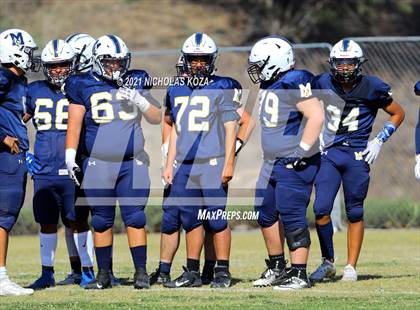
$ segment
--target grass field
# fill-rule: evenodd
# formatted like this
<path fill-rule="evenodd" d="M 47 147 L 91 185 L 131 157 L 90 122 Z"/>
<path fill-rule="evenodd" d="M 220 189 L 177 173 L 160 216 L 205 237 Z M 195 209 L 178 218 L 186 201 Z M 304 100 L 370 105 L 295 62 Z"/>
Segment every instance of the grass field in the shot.
<path fill-rule="evenodd" d="M 162 308 L 250 308 L 278 308 L 282 306 L 293 309 L 316 308 L 335 308 L 420 309 L 420 230 L 367 230 L 358 270 L 360 280 L 356 283 L 343 283 L 339 281 L 320 284 L 308 290 L 287 293 L 274 291 L 269 288 L 253 288 L 251 283 L 264 269 L 265 248 L 259 231 L 243 232 L 234 232 L 232 253 L 231 270 L 236 283 L 230 290 L 212 290 L 208 288 L 170 290 L 158 287 L 145 291 L 136 291 L 130 286 L 124 286 L 103 291 L 85 291 L 77 286 L 48 289 L 23 298 L 7 297 L 0 299 L 0 309 L 107 309 Z M 8 271 L 12 278 L 21 284 L 28 284 L 40 274 L 38 240 L 35 236 L 11 237 L 8 264 Z M 125 236 L 119 235 L 115 237 L 114 264 L 117 277 L 132 277 L 132 266 Z M 69 268 L 67 263 L 64 239 L 60 236 L 58 253 L 56 260 L 56 281 L 64 277 Z M 342 274 L 346 253 L 345 247 L 346 233 L 339 233 L 335 236 L 338 271 L 338 277 Z M 149 237 L 149 250 L 148 269 L 150 273 L 158 264 L 159 235 L 154 234 Z M 318 243 L 314 232 L 312 232 L 313 242 L 308 271 L 313 271 L 318 263 L 319 252 Z M 178 276 L 185 258 L 185 249 L 182 243 L 173 268 L 172 276 Z"/>

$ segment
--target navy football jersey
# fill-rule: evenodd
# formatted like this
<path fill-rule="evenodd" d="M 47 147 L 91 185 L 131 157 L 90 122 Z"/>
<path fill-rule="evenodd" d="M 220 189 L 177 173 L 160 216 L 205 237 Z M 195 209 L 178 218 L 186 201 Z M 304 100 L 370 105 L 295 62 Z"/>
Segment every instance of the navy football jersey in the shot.
<path fill-rule="evenodd" d="M 31 82 L 28 87 L 27 106 L 27 113 L 31 115 L 34 126 L 37 131 L 36 135 L 34 151 L 35 156 L 39 159 L 42 167 L 39 173 L 33 176 L 36 178 L 54 177 L 67 176 L 67 169 L 65 163 L 65 145 L 68 114 L 68 101 L 60 89 L 56 88 L 46 81 Z"/>
<path fill-rule="evenodd" d="M 25 105 L 27 89 L 27 80 L 25 76 L 17 76 L 8 69 L 0 67 L 0 133 L 3 135 L 7 135 L 18 138 L 19 142 L 19 148 L 23 151 L 28 151 L 29 145 L 26 126 L 22 119 L 24 114 L 26 113 L 26 105 Z M 0 149 L 5 148 L 4 144 L 0 142 Z"/>
<path fill-rule="evenodd" d="M 118 87 L 115 82 L 102 78 L 94 73 L 87 73 L 69 77 L 66 81 L 64 87 L 65 93 L 71 104 L 77 104 L 85 106 L 86 111 L 84 118 L 84 133 L 81 137 L 81 144 L 83 154 L 107 161 L 118 161 L 124 159 L 129 159 L 135 157 L 144 151 L 144 139 L 141 124 L 142 114 L 136 106 L 130 106 L 118 98 Z M 152 100 L 147 83 L 148 75 L 145 71 L 139 70 L 131 70 L 126 73 L 124 78 L 131 77 L 137 81 L 136 85 L 136 89 L 141 90 L 143 95 L 148 98 L 151 103 L 158 105 L 155 100 Z"/>
<path fill-rule="evenodd" d="M 176 159 L 179 163 L 185 160 L 205 159 L 224 156 L 225 152 L 225 135 L 224 122 L 235 120 L 239 120 L 240 117 L 236 111 L 240 105 L 242 87 L 239 82 L 231 78 L 216 76 L 210 76 L 207 84 L 199 87 L 191 87 L 186 83 L 169 87 L 167 91 L 165 104 L 170 114 L 171 119 L 176 126 L 177 136 L 177 150 Z"/>
<path fill-rule="evenodd" d="M 311 81 L 313 77 L 312 73 L 305 70 L 290 70 L 285 73 L 279 79 L 272 81 L 264 81 L 260 83 L 259 99 L 259 118 L 261 126 L 261 139 L 264 158 L 269 159 L 290 157 L 296 149 L 300 142 L 305 122 L 303 118 L 303 114 L 299 112 L 296 106 L 300 101 L 304 101 L 312 96 L 311 85 Z"/>
<path fill-rule="evenodd" d="M 359 82 L 348 92 L 344 92 L 338 83 L 337 84 L 329 73 L 324 73 L 314 78 L 312 85 L 313 89 L 330 90 L 328 91 L 319 92 L 319 96 L 324 103 L 324 107 L 326 114 L 326 125 L 329 130 L 335 133 L 335 137 L 331 145 L 342 144 L 357 147 L 366 147 L 378 110 L 385 107 L 392 102 L 391 87 L 375 76 L 362 76 Z"/>
<path fill-rule="evenodd" d="M 416 128 L 415 138 L 416 146 L 416 154 L 420 154 L 420 105 L 419 107 L 419 111 L 418 120 Z M 415 94 L 419 96 L 420 96 L 420 81 L 418 81 L 415 85 Z"/>

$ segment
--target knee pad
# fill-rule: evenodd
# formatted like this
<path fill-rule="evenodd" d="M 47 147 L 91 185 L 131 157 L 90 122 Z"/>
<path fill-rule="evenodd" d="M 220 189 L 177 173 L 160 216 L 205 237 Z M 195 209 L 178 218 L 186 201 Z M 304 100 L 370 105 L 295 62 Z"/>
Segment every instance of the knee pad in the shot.
<path fill-rule="evenodd" d="M 354 223 L 359 222 L 363 220 L 363 215 L 364 213 L 363 206 L 358 206 L 356 207 L 350 207 L 346 208 L 346 212 L 347 218 L 348 219 L 350 223 Z"/>
<path fill-rule="evenodd" d="M 204 228 L 207 232 L 216 233 L 220 232 L 224 230 L 228 227 L 228 223 L 226 219 L 216 219 L 214 220 L 208 220 L 203 223 Z"/>
<path fill-rule="evenodd" d="M 293 251 L 299 248 L 307 248 L 311 245 L 310 234 L 308 228 L 300 228 L 290 232 L 285 232 L 285 235 L 289 249 Z"/>
<path fill-rule="evenodd" d="M 93 213 L 91 222 L 92 226 L 96 232 L 103 232 L 107 230 L 113 226 L 114 222 L 114 220 L 110 218 L 107 218 L 97 214 L 94 214 Z"/>
<path fill-rule="evenodd" d="M 146 224 L 146 217 L 143 209 L 139 208 L 140 207 L 128 206 L 124 206 L 122 207 L 121 208 L 121 216 L 126 227 L 131 227 L 139 229 L 144 227 Z"/>

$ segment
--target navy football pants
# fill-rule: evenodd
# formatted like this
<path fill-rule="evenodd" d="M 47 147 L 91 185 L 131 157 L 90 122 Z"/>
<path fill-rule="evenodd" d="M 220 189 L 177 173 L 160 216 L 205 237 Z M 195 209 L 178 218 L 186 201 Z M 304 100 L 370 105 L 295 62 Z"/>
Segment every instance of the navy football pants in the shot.
<path fill-rule="evenodd" d="M 27 175 L 27 170 L 25 164 L 25 157 L 23 153 L 19 154 L 14 154 L 4 151 L 0 151 L 0 226 L 9 232 L 15 224 L 24 201 Z"/>
<path fill-rule="evenodd" d="M 346 212 L 347 217 L 350 222 L 357 222 L 363 220 L 363 204 L 368 191 L 370 177 L 369 176 L 370 167 L 365 161 L 361 154 L 364 148 L 359 148 L 343 146 L 334 146 L 324 151 L 321 157 L 321 166 L 315 181 L 316 197 L 314 205 L 314 210 L 316 218 L 320 218 L 326 215 L 330 215 L 333 207 L 334 201 L 341 183 L 343 184 Z"/>

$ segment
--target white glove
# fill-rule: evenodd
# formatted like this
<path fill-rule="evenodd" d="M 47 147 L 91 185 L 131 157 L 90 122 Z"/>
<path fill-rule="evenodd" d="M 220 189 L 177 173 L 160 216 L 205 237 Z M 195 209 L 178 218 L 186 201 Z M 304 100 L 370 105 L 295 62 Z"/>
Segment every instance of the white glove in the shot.
<path fill-rule="evenodd" d="M 374 140 L 369 141 L 367 147 L 362 153 L 362 155 L 366 155 L 365 160 L 368 164 L 373 164 L 373 163 L 379 155 L 383 142 L 376 138 L 372 139 Z"/>
<path fill-rule="evenodd" d="M 68 148 L 70 149 L 66 149 L 65 156 L 65 160 L 69 176 L 75 184 L 75 185 L 80 187 L 80 183 L 77 178 L 76 176 L 76 172 L 80 172 L 81 171 L 79 167 L 75 162 L 76 153 L 75 149 Z"/>
<path fill-rule="evenodd" d="M 161 169 L 163 173 L 164 170 L 166 165 L 167 155 L 168 157 L 169 142 L 166 142 L 162 144 L 161 149 L 161 161 L 162 159 L 161 165 Z M 163 176 L 163 174 L 161 178 L 163 186 L 166 186 L 167 184 Z"/>
<path fill-rule="evenodd" d="M 126 101 L 131 105 L 134 105 L 138 107 L 143 114 L 150 106 L 150 104 L 146 98 L 140 94 L 140 92 L 135 89 L 133 89 L 125 87 L 120 87 L 117 94 L 117 99 L 121 100 Z"/>
<path fill-rule="evenodd" d="M 418 180 L 420 180 L 420 154 L 417 154 L 416 157 L 416 164 L 414 170 L 415 174 L 415 178 Z"/>

